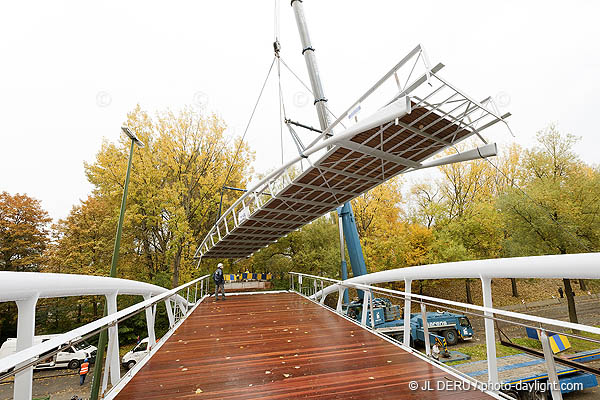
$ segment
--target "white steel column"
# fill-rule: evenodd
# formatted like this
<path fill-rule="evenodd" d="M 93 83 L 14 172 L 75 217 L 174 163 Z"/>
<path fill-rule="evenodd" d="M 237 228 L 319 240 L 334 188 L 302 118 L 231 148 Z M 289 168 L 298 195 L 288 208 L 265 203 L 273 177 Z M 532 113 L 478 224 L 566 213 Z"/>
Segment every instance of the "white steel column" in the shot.
<path fill-rule="evenodd" d="M 153 307 L 149 307 L 145 309 L 147 327 L 149 342 L 148 349 L 154 346 L 156 342 L 155 329 L 155 323 L 154 319 L 155 317 L 153 311 Z M 152 297 L 149 295 L 144 295 L 144 300 L 148 300 Z"/>
<path fill-rule="evenodd" d="M 499 380 L 496 355 L 496 347 L 494 325 L 493 319 L 486 317 L 484 322 L 486 339 L 487 357 L 489 383 L 498 384 Z M 483 306 L 489 308 L 493 307 L 492 301 L 491 278 L 482 278 Z M 486 312 L 483 314 L 487 317 L 493 317 L 493 313 Z"/>
<path fill-rule="evenodd" d="M 424 303 L 420 303 L 421 315 L 423 324 L 424 336 L 426 355 L 430 357 L 431 355 L 431 347 L 429 333 L 427 316 L 426 307 Z"/>
<path fill-rule="evenodd" d="M 110 379 L 113 386 L 117 384 L 120 379 L 120 365 L 118 333 L 118 324 L 116 324 L 108 328 L 109 344 L 105 366 L 105 370 L 109 368 L 110 370 Z M 109 315 L 117 312 L 117 292 L 113 292 L 113 293 L 106 295 L 108 313 Z"/>
<path fill-rule="evenodd" d="M 550 391 L 552 395 L 552 400 L 562 400 L 562 393 L 560 389 L 560 382 L 557 373 L 554 359 L 554 355 L 552 351 L 546 331 L 538 328 L 537 332 L 543 348 L 544 357 L 546 362 L 548 375 L 548 379 L 550 386 Z"/>
<path fill-rule="evenodd" d="M 170 328 L 172 328 L 174 326 L 175 322 L 172 308 L 171 307 L 171 301 L 172 300 L 168 299 L 166 301 L 165 299 L 165 304 Z"/>
<path fill-rule="evenodd" d="M 343 286 L 339 286 L 338 291 L 338 300 L 336 310 L 336 312 L 341 313 L 342 313 L 343 296 L 345 289 Z"/>
<path fill-rule="evenodd" d="M 363 291 L 363 302 L 361 318 L 361 324 L 362 326 L 366 326 L 367 314 L 368 309 L 369 299 L 370 292 L 366 291 Z"/>
<path fill-rule="evenodd" d="M 405 279 L 405 288 L 404 292 L 408 293 L 405 299 L 404 310 L 404 325 L 403 342 L 405 346 L 410 346 L 410 329 L 411 307 L 411 300 L 409 296 L 408 296 L 411 292 L 411 288 L 412 280 Z"/>
<path fill-rule="evenodd" d="M 33 346 L 35 330 L 35 313 L 38 296 L 37 294 L 27 299 L 16 301 L 18 309 L 17 332 L 17 344 L 16 351 L 18 352 Z M 15 374 L 13 393 L 15 400 L 31 400 L 32 394 L 33 365 L 24 370 Z"/>

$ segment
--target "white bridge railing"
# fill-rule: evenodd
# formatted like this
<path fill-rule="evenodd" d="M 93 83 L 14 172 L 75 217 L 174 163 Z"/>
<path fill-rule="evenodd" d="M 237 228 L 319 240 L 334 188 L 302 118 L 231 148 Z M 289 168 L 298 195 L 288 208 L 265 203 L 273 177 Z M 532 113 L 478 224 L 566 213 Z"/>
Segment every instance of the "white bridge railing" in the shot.
<path fill-rule="evenodd" d="M 145 310 L 149 342 L 149 347 L 158 348 L 187 316 L 193 306 L 209 295 L 209 274 L 170 290 L 151 284 L 123 279 L 84 275 L 13 272 L 0 272 L 0 302 L 15 301 L 18 308 L 17 337 L 17 352 L 0 359 L 0 381 L 14 375 L 14 400 L 30 400 L 32 396 L 33 369 L 35 365 L 65 349 L 73 345 L 108 329 L 109 339 L 102 382 L 102 391 L 106 392 L 109 379 L 113 389 L 121 383 L 118 330 L 119 323 Z M 102 295 L 106 297 L 108 312 L 107 316 L 55 337 L 40 344 L 34 345 L 35 324 L 35 312 L 38 299 L 56 297 L 79 296 L 85 295 Z M 156 340 L 155 329 L 156 307 L 159 302 L 165 302 L 170 329 L 160 341 Z M 119 311 L 117 309 L 117 295 L 140 295 L 145 300 Z M 132 375 L 128 373 L 125 378 L 129 379 Z"/>
<path fill-rule="evenodd" d="M 338 292 L 336 313 L 343 314 L 343 292 L 349 289 L 363 290 L 362 316 L 361 325 L 372 330 L 374 318 L 372 305 L 374 294 L 387 297 L 394 297 L 404 301 L 404 318 L 402 347 L 411 352 L 416 351 L 411 347 L 411 307 L 413 302 L 419 304 L 423 320 L 426 356 L 431 357 L 427 320 L 426 307 L 447 309 L 484 318 L 489 383 L 486 387 L 497 388 L 502 387 L 499 378 L 496 354 L 496 337 L 494 329 L 494 321 L 529 327 L 536 329 L 542 345 L 543 354 L 547 369 L 549 386 L 553 399 L 562 399 L 555 362 L 567 362 L 554 356 L 548 338 L 549 332 L 558 333 L 570 337 L 600 343 L 598 340 L 565 331 L 566 329 L 600 335 L 600 328 L 493 308 L 491 281 L 497 278 L 543 278 L 600 279 L 600 253 L 589 253 L 585 254 L 558 255 L 470 261 L 402 268 L 373 273 L 343 281 L 295 272 L 290 272 L 290 288 L 322 304 L 328 295 Z M 481 281 L 483 296 L 483 306 L 474 305 L 411 293 L 411 282 L 417 280 L 440 279 L 453 279 L 455 278 L 473 278 Z M 395 290 L 374 286 L 378 283 L 398 282 L 403 281 L 405 287 L 404 291 Z M 371 327 L 367 323 L 367 313 L 371 313 Z M 502 396 L 506 395 L 497 391 Z"/>

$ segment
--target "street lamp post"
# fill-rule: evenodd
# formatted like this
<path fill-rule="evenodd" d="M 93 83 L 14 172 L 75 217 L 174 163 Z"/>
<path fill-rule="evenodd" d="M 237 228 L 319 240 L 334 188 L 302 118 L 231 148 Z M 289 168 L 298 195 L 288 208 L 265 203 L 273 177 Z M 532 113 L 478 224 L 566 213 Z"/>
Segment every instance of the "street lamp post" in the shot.
<path fill-rule="evenodd" d="M 140 141 L 136 135 L 127 127 L 120 128 L 131 140 L 128 164 L 123 192 L 119 218 L 115 240 L 110 273 L 110 277 L 116 277 L 117 273 L 117 267 L 122 230 L 126 205 L 126 201 L 134 148 L 135 144 L 141 148 L 144 147 L 144 143 Z M 102 371 L 102 363 L 107 343 L 107 329 L 101 331 L 98 344 L 92 386 L 90 396 L 90 400 L 97 400 L 100 386 L 100 378 Z M 105 303 L 104 311 L 104 315 L 107 316 L 107 308 Z"/>

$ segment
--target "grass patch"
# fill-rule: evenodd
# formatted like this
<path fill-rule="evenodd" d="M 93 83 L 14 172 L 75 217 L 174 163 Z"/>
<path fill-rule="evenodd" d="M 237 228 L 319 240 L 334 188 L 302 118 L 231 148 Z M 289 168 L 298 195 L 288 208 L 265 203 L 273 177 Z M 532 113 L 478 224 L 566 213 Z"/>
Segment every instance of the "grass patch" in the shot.
<path fill-rule="evenodd" d="M 483 360 L 487 359 L 486 344 L 475 344 L 477 345 L 455 346 L 450 349 L 459 351 L 470 356 L 470 360 L 455 361 L 447 363 L 447 365 L 456 365 L 470 362 Z M 568 337 L 571 347 L 558 354 L 566 355 L 600 348 L 600 344 L 582 339 Z M 542 351 L 542 347 L 541 342 L 535 339 L 527 338 L 512 338 L 513 343 L 536 350 Z M 496 342 L 496 351 L 497 357 L 501 357 L 518 354 L 523 352 L 514 348 L 501 345 L 500 342 Z M 580 332 L 579 336 L 588 337 L 596 340 L 600 340 L 600 335 L 584 332 Z"/>

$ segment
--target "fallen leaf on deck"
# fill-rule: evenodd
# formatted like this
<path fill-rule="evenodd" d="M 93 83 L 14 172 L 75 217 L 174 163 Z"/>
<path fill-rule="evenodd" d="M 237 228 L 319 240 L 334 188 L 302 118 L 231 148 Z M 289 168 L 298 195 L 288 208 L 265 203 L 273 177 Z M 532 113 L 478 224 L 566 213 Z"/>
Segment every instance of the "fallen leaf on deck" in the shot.
<path fill-rule="evenodd" d="M 203 391 L 199 388 L 197 389 L 196 389 L 195 393 L 198 394 L 203 393 Z"/>

